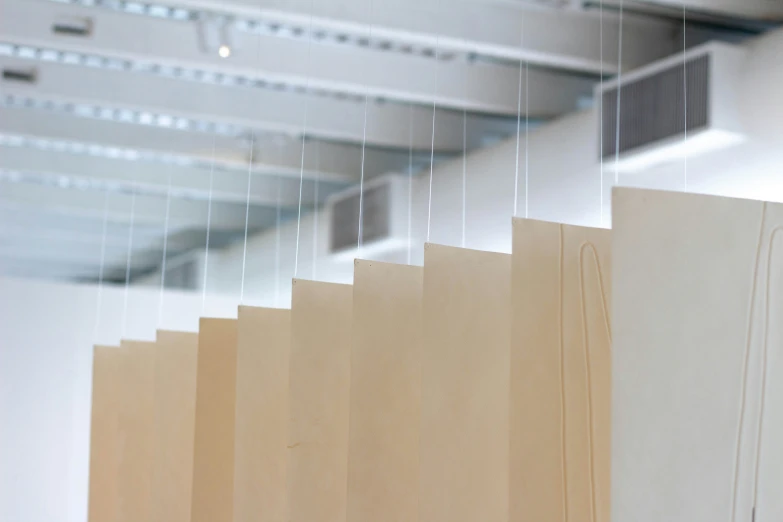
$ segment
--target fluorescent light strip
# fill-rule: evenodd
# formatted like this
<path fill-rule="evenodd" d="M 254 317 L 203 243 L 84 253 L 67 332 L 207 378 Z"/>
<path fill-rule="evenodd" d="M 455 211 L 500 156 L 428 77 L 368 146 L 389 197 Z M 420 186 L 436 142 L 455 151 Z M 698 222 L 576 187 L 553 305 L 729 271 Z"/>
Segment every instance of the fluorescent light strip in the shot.
<path fill-rule="evenodd" d="M 229 13 L 178 8 L 145 2 L 118 0 L 49 0 L 53 2 L 71 4 L 86 7 L 97 7 L 125 13 L 175 21 L 190 22 L 207 19 L 230 25 L 240 31 L 309 41 L 311 32 L 307 26 L 286 23 L 277 21 L 241 18 Z M 312 38 L 321 42 L 338 45 L 353 46 L 380 51 L 412 55 L 443 61 L 451 61 L 460 56 L 455 52 L 436 52 L 435 47 L 419 45 L 388 39 L 370 38 L 363 34 L 354 34 L 347 32 L 336 32 L 328 29 L 312 27 Z"/>
<path fill-rule="evenodd" d="M 104 56 L 23 45 L 0 41 L 0 56 L 9 56 L 17 58 L 91 67 L 102 69 L 140 72 L 162 77 L 191 81 L 213 85 L 221 85 L 233 87 L 246 87 L 313 95 L 358 103 L 364 103 L 364 95 L 308 87 L 304 84 L 298 84 L 232 74 L 218 73 L 207 70 L 178 67 L 147 62 L 113 58 Z M 386 101 L 378 97 L 377 102 Z"/>

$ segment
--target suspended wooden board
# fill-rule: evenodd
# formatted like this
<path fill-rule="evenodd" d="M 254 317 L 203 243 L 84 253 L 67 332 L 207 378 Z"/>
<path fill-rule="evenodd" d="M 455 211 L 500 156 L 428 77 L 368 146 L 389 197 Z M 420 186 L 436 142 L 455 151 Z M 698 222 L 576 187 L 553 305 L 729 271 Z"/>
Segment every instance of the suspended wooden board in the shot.
<path fill-rule="evenodd" d="M 610 475 L 611 331 L 610 325 L 611 269 L 610 261 L 611 231 L 515 218 L 513 226 L 513 269 L 512 286 L 513 318 L 511 368 L 511 488 L 511 520 L 522 522 L 610 522 Z"/>
<path fill-rule="evenodd" d="M 614 520 L 689 522 L 695 521 L 768 522 L 783 520 L 783 408 L 783 206 L 751 201 L 666 192 L 616 189 L 613 199 L 614 369 L 612 475 L 612 507 Z"/>
<path fill-rule="evenodd" d="M 509 380 L 511 313 L 511 256 L 426 244 L 423 289 L 423 322 L 420 470 L 420 520 L 431 522 L 500 522 L 508 520 L 509 484 Z"/>
<path fill-rule="evenodd" d="M 421 386 L 421 358 L 422 268 L 357 260 L 355 265 L 353 295 L 353 328 L 351 362 L 348 522 L 414 522 L 418 520 L 419 430 Z"/>
<path fill-rule="evenodd" d="M 237 321 L 224 319 L 200 319 L 198 346 L 197 380 L 191 522 L 228 522 L 233 520 L 234 441 L 237 356 Z"/>
<path fill-rule="evenodd" d="M 120 454 L 118 482 L 118 505 L 117 522 L 137 522 L 141 520 L 149 520 L 151 515 L 153 454 L 154 448 L 154 427 L 155 405 L 154 396 L 156 344 L 148 342 L 122 341 L 121 348 L 126 351 L 125 363 L 120 376 L 121 400 L 119 412 Z"/>
<path fill-rule="evenodd" d="M 294 280 L 292 298 L 289 406 L 288 461 L 287 477 L 288 487 L 288 521 L 293 522 L 345 522 L 346 514 L 349 409 L 352 286 Z"/>
<path fill-rule="evenodd" d="M 120 385 L 121 373 L 124 369 L 124 350 L 117 347 L 95 346 L 93 353 L 93 360 L 90 465 L 89 478 L 89 497 L 88 518 L 89 522 L 114 522 L 117 511 L 120 440 L 118 413 L 120 409 L 121 391 Z"/>
<path fill-rule="evenodd" d="M 286 475 L 290 334 L 290 310 L 286 310 L 240 307 L 238 315 L 237 389 L 236 404 L 234 522 L 286 522 Z"/>
<path fill-rule="evenodd" d="M 198 342 L 198 335 L 193 333 L 158 331 L 156 340 L 155 379 L 154 458 L 152 480 L 152 522 L 190 521 L 193 468 Z"/>

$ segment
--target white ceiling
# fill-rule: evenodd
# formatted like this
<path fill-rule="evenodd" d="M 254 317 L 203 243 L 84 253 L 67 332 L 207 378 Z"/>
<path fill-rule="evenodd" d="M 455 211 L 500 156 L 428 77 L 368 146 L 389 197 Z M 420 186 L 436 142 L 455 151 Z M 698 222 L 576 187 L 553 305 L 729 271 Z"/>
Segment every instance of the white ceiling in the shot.
<path fill-rule="evenodd" d="M 246 225 L 258 231 L 292 215 L 301 202 L 306 211 L 359 179 L 393 171 L 417 171 L 431 162 L 486 145 L 515 133 L 519 117 L 541 122 L 570 111 L 590 96 L 596 79 L 618 70 L 618 14 L 609 0 L 603 16 L 588 1 L 484 0 L 444 2 L 439 0 L 181 0 L 0 0 L 0 261 L 0 274 L 79 279 L 124 279 L 129 258 L 133 276 L 161 265 L 165 235 L 168 256 L 178 256 L 205 246 L 208 221 L 213 247 L 242 236 Z M 676 21 L 630 13 L 624 18 L 623 66 L 626 70 L 678 50 Z M 773 3 L 725 0 L 728 14 L 769 19 L 783 15 Z M 228 46 L 231 56 L 219 57 L 219 46 Z M 628 1 L 644 9 L 650 3 Z"/>

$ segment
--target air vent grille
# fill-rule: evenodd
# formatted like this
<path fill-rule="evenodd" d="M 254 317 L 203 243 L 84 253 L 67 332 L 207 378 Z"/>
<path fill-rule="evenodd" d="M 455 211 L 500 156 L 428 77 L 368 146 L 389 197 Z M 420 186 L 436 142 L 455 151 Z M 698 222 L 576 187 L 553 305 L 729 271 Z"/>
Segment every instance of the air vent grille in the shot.
<path fill-rule="evenodd" d="M 88 18 L 66 17 L 62 17 L 55 21 L 52 26 L 52 32 L 59 35 L 82 37 L 87 37 L 91 35 L 92 31 L 92 20 Z"/>
<path fill-rule="evenodd" d="M 710 56 L 706 54 L 689 60 L 684 67 L 681 63 L 640 79 L 623 83 L 620 102 L 620 119 L 619 150 L 620 154 L 647 146 L 663 140 L 685 134 L 685 90 L 684 75 L 687 71 L 687 124 L 688 132 L 700 130 L 709 126 L 710 88 L 709 84 L 710 70 Z M 616 87 L 603 92 L 603 148 L 600 152 L 603 159 L 617 155 L 617 100 L 618 90 Z"/>
<path fill-rule="evenodd" d="M 33 69 L 2 69 L 2 77 L 4 81 L 8 81 L 33 84 L 36 82 L 36 71 Z"/>
<path fill-rule="evenodd" d="M 362 227 L 363 245 L 387 238 L 391 233 L 391 187 L 387 184 L 384 184 L 365 189 L 362 205 Z M 331 231 L 330 252 L 336 253 L 356 247 L 358 243 L 359 229 L 360 193 L 358 192 L 334 203 L 331 214 Z"/>

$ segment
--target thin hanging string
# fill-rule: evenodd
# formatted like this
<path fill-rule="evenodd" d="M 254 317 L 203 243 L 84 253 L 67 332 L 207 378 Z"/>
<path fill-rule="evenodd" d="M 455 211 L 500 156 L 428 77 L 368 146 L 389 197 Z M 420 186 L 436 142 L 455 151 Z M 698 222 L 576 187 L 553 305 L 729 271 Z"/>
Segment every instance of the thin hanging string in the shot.
<path fill-rule="evenodd" d="M 600 226 L 604 226 L 604 131 L 604 96 L 602 91 L 599 98 L 599 126 L 600 130 L 599 134 L 600 146 L 599 144 L 600 151 L 599 155 L 600 161 L 600 188 L 599 192 L 600 202 Z M 599 0 L 599 36 L 600 40 L 599 45 L 600 77 L 600 81 L 604 82 L 604 39 L 603 0 Z"/>
<path fill-rule="evenodd" d="M 412 218 L 413 186 L 413 105 L 409 103 L 409 147 L 408 170 L 408 217 L 407 215 L 408 222 L 407 226 L 408 240 L 407 265 L 411 265 L 412 259 Z"/>
<path fill-rule="evenodd" d="M 306 69 L 307 78 L 305 92 L 304 91 L 305 100 L 302 137 L 300 175 L 298 209 L 297 229 L 294 266 L 294 278 L 296 278 L 298 273 L 298 266 L 301 226 L 303 189 L 304 181 L 305 151 L 306 147 L 310 95 L 311 69 L 311 58 L 313 37 L 312 30 L 314 4 L 313 0 L 311 0 L 308 27 L 308 45 Z"/>
<path fill-rule="evenodd" d="M 170 169 L 168 173 L 167 191 L 163 237 L 163 247 L 161 267 L 161 275 L 158 310 L 158 327 L 161 328 L 163 321 L 163 317 L 165 286 L 165 280 L 167 267 L 168 247 L 168 239 L 170 219 L 170 212 L 172 196 L 172 174 Z"/>
<path fill-rule="evenodd" d="M 319 225 L 319 196 L 320 174 L 320 142 L 315 142 L 315 160 L 316 168 L 315 179 L 313 213 L 314 217 L 313 232 L 313 248 L 312 271 L 312 279 L 313 281 L 317 280 L 318 245 Z"/>
<path fill-rule="evenodd" d="M 684 122 L 684 141 L 687 145 L 688 133 L 688 109 L 687 98 L 688 94 L 687 81 L 687 62 L 685 54 L 686 48 L 686 6 L 683 0 L 683 82 Z M 687 148 L 686 146 L 684 157 L 684 170 L 683 174 L 684 180 L 684 191 L 688 192 L 688 163 Z"/>
<path fill-rule="evenodd" d="M 211 166 L 209 179 L 207 220 L 205 248 L 204 269 L 202 296 L 202 315 L 204 315 L 206 302 L 209 262 L 209 251 L 210 235 L 212 211 L 212 202 L 215 164 L 216 160 L 216 144 L 217 134 L 213 129 L 213 141 Z"/>
<path fill-rule="evenodd" d="M 104 194 L 104 202 L 102 228 L 98 283 L 96 303 L 96 316 L 93 335 L 93 342 L 97 343 L 101 315 L 103 291 L 105 259 L 107 235 L 109 207 L 109 189 L 107 188 Z"/>
<path fill-rule="evenodd" d="M 466 225 L 467 221 L 466 217 L 467 211 L 467 109 L 463 107 L 463 132 L 462 155 L 462 222 L 461 247 L 466 249 Z M 467 99 L 467 76 L 463 82 L 463 97 Z M 465 24 L 464 19 L 462 24 Z"/>
<path fill-rule="evenodd" d="M 127 332 L 127 324 L 128 308 L 129 290 L 131 274 L 132 255 L 133 245 L 133 236 L 135 220 L 135 210 L 136 204 L 137 188 L 134 183 L 132 189 L 131 204 L 130 223 L 129 228 L 127 254 L 127 258 L 125 278 L 125 283 L 123 303 L 123 317 L 122 322 L 121 337 L 125 339 Z"/>
<path fill-rule="evenodd" d="M 529 107 L 529 62 L 525 60 L 525 114 L 526 112 L 525 121 L 525 202 L 525 218 L 529 218 L 529 176 L 530 172 L 529 165 L 529 116 L 530 112 Z"/>
<path fill-rule="evenodd" d="M 254 129 L 251 133 L 251 140 L 248 164 L 247 195 L 246 193 L 246 208 L 243 253 L 240 296 L 240 304 L 244 304 L 244 294 L 246 274 L 246 266 L 248 247 L 248 241 L 249 219 L 250 212 L 251 190 L 256 142 L 256 133 Z M 255 62 L 259 61 L 262 38 L 260 34 L 257 40 Z"/>
<path fill-rule="evenodd" d="M 436 117 L 439 73 L 440 51 L 439 45 L 440 41 L 440 34 L 436 35 L 435 56 L 435 69 L 432 126 L 431 155 L 429 183 L 428 209 L 427 232 L 427 242 L 429 242 L 431 237 L 432 198 L 434 171 L 434 153 L 435 141 Z M 439 0 L 437 8 L 437 15 L 440 15 L 441 2 Z"/>
<path fill-rule="evenodd" d="M 463 135 L 462 174 L 462 222 L 461 245 L 462 249 L 466 247 L 466 202 L 467 180 L 467 110 L 463 108 Z"/>
<path fill-rule="evenodd" d="M 365 91 L 363 123 L 363 134 L 361 154 L 361 167 L 359 193 L 359 210 L 358 221 L 357 244 L 357 258 L 362 258 L 363 234 L 364 233 L 363 226 L 364 179 L 365 175 L 366 143 L 369 96 L 369 91 Z M 372 43 L 373 35 L 373 25 L 372 21 L 373 13 L 373 1 L 369 0 L 368 5 L 368 25 L 369 23 L 368 38 Z"/>
<path fill-rule="evenodd" d="M 277 181 L 276 210 L 275 241 L 275 306 L 279 307 L 281 299 L 281 214 L 282 208 L 281 201 L 281 190 L 282 180 L 278 176 Z M 279 157 L 282 157 L 282 143 L 278 148 Z"/>
<path fill-rule="evenodd" d="M 521 120 L 522 100 L 523 78 L 523 61 L 520 56 L 519 64 L 518 85 L 518 107 L 516 127 L 517 127 L 517 135 L 515 157 L 514 197 L 513 204 L 513 217 L 516 217 L 518 213 L 519 189 L 520 152 L 521 136 Z M 524 22 L 522 22 L 520 29 L 520 50 L 523 46 L 524 32 Z"/>
<path fill-rule="evenodd" d="M 246 273 L 246 266 L 248 246 L 248 236 L 251 194 L 252 174 L 254 158 L 256 135 L 254 131 L 252 133 L 248 166 L 247 192 L 246 197 L 246 210 L 245 221 L 243 254 L 241 276 L 240 304 L 244 304 L 244 296 Z"/>
<path fill-rule="evenodd" d="M 365 165 L 366 143 L 367 120 L 369 97 L 369 93 L 365 93 L 365 97 L 364 112 L 363 131 L 362 149 L 361 156 L 361 167 L 359 191 L 359 211 L 358 222 L 357 245 L 357 258 L 362 258 L 363 234 L 363 212 L 364 190 Z M 370 35 L 370 39 L 372 39 L 372 35 Z"/>
<path fill-rule="evenodd" d="M 619 22 L 618 45 L 618 65 L 617 88 L 616 123 L 615 160 L 615 185 L 619 184 L 620 141 L 621 109 L 622 83 L 622 60 L 623 38 L 623 25 L 624 1 L 620 0 L 619 7 Z"/>

